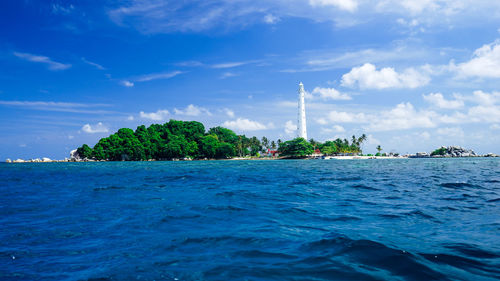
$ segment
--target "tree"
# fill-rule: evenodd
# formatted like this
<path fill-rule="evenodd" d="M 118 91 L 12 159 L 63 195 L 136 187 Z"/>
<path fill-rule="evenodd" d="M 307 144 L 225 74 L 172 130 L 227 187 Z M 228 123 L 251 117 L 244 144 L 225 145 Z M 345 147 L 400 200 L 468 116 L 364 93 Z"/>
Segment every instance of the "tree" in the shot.
<path fill-rule="evenodd" d="M 162 158 L 170 159 L 177 158 L 184 158 L 186 155 L 185 149 L 188 145 L 188 143 L 185 139 L 183 135 L 170 135 L 167 142 L 162 151 Z"/>
<path fill-rule="evenodd" d="M 265 149 L 269 149 L 269 141 L 264 135 L 261 140 L 262 145 Z"/>
<path fill-rule="evenodd" d="M 378 152 L 377 155 L 378 156 L 379 156 L 381 151 L 382 151 L 382 149 L 380 145 L 379 144 L 376 148 Z"/>
<path fill-rule="evenodd" d="M 358 152 L 362 153 L 361 146 L 362 145 L 365 140 L 366 142 L 367 136 L 364 134 L 362 134 L 361 137 L 360 136 L 357 140 L 358 148 Z"/>
<path fill-rule="evenodd" d="M 327 141 L 323 144 L 319 143 L 318 146 L 322 153 L 328 155 L 332 155 L 337 153 L 338 151 L 338 147 L 335 142 L 331 141 Z"/>
<path fill-rule="evenodd" d="M 435 150 L 431 153 L 431 156 L 438 156 L 436 155 L 442 156 L 447 154 L 447 148 L 445 147 L 441 147 Z"/>
<path fill-rule="evenodd" d="M 314 151 L 313 146 L 303 138 L 297 138 L 290 141 L 283 142 L 280 146 L 279 149 L 280 154 L 285 156 L 294 157 L 304 157 L 308 155 L 311 155 Z"/>
<path fill-rule="evenodd" d="M 81 146 L 83 147 L 79 147 L 77 150 L 78 156 L 79 154 L 81 158 L 87 158 L 89 159 L 93 157 L 93 152 L 92 148 L 91 148 L 86 144 L 85 144 Z"/>
<path fill-rule="evenodd" d="M 198 145 L 195 141 L 192 141 L 188 143 L 187 144 L 184 149 L 185 155 L 191 158 L 196 158 L 198 155 L 198 150 L 199 152 Z"/>
<path fill-rule="evenodd" d="M 216 158 L 217 154 L 217 149 L 219 145 L 219 141 L 216 135 L 208 135 L 201 138 L 200 147 L 199 151 L 201 156 L 207 158 L 212 159 Z"/>
<path fill-rule="evenodd" d="M 255 136 L 249 139 L 249 145 L 250 155 L 253 156 L 257 156 L 257 155 L 262 148 L 262 146 L 259 140 Z"/>
<path fill-rule="evenodd" d="M 319 143 L 312 138 L 309 140 L 309 143 L 313 146 L 314 150 Z"/>
<path fill-rule="evenodd" d="M 87 145 L 83 145 L 77 149 L 81 157 L 112 161 L 129 160 L 166 159 L 190 157 L 191 158 L 225 158 L 237 156 L 258 156 L 263 147 L 275 149 L 277 147 L 282 155 L 293 157 L 302 157 L 312 154 L 314 149 L 318 147 L 324 154 L 359 153 L 361 145 L 367 138 L 365 134 L 357 138 L 353 136 L 350 142 L 346 139 L 338 139 L 321 143 L 311 138 L 310 142 L 299 138 L 284 142 L 280 139 L 271 142 L 264 136 L 260 141 L 256 136 L 249 138 L 244 135 L 236 135 L 232 130 L 221 127 L 215 127 L 205 132 L 204 124 L 194 121 L 183 121 L 171 120 L 163 124 L 153 124 L 148 127 L 141 125 L 134 131 L 128 128 L 123 128 L 107 137 L 100 139 L 92 149 Z"/>
<path fill-rule="evenodd" d="M 222 159 L 227 158 L 233 157 L 235 153 L 234 149 L 234 146 L 228 143 L 219 143 L 216 150 L 216 158 Z"/>
<path fill-rule="evenodd" d="M 232 130 L 225 128 L 218 126 L 220 127 L 215 127 L 210 129 L 208 132 L 209 135 L 215 135 L 217 136 L 219 141 L 222 142 L 226 142 L 232 144 L 236 144 L 239 138 L 238 137 Z"/>

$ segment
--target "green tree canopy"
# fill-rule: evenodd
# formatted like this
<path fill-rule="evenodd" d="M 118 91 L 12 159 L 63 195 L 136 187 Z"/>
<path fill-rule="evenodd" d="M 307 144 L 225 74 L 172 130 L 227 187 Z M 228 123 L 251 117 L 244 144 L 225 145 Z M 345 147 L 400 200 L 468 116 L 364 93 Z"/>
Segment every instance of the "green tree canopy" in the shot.
<path fill-rule="evenodd" d="M 292 157 L 303 157 L 309 155 L 311 155 L 314 151 L 313 147 L 308 141 L 303 138 L 297 138 L 292 140 L 281 143 L 279 150 L 280 155 Z"/>
<path fill-rule="evenodd" d="M 323 143 L 312 140 L 314 146 L 306 140 L 299 138 L 284 142 L 279 139 L 275 142 L 263 136 L 260 141 L 256 136 L 250 138 L 243 135 L 238 135 L 230 129 L 219 127 L 210 128 L 207 133 L 203 124 L 195 121 L 185 121 L 171 120 L 164 124 L 153 124 L 148 127 L 142 125 L 137 127 L 135 131 L 128 128 L 121 128 L 117 132 L 99 140 L 96 145 L 92 148 L 85 144 L 77 149 L 78 154 L 83 158 L 117 161 L 130 160 L 143 160 L 154 159 L 158 160 L 180 158 L 196 158 L 223 159 L 238 156 L 258 156 L 263 148 L 274 148 L 278 145 L 281 156 L 302 157 L 312 154 L 314 148 L 320 149 L 322 153 L 328 154 L 351 153 L 359 153 L 362 142 L 367 139 L 365 134 L 358 138 L 353 135 L 351 143 L 346 139 L 338 139 Z"/>

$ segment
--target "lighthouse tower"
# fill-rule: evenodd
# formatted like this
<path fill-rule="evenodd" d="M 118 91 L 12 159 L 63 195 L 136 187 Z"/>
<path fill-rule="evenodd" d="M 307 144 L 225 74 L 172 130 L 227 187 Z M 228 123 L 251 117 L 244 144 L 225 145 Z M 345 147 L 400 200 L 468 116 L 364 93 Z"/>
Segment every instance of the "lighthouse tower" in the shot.
<path fill-rule="evenodd" d="M 303 138 L 307 140 L 306 116 L 305 107 L 305 93 L 304 86 L 302 82 L 300 82 L 299 87 L 298 94 L 299 92 L 298 113 L 298 137 Z"/>

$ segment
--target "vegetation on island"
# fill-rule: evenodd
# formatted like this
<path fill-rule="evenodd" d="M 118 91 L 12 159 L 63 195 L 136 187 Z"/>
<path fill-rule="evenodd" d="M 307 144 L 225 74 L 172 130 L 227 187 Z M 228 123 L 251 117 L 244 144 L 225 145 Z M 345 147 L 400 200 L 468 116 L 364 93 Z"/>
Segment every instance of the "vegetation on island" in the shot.
<path fill-rule="evenodd" d="M 434 156 L 443 156 L 447 154 L 447 148 L 445 147 L 441 147 L 437 149 L 430 153 L 432 154 L 429 155 Z"/>
<path fill-rule="evenodd" d="M 202 123 L 194 121 L 183 121 L 171 120 L 164 124 L 153 124 L 148 127 L 141 125 L 135 131 L 128 128 L 122 128 L 110 136 L 100 139 L 93 148 L 85 144 L 77 149 L 78 155 L 82 158 L 100 160 L 121 161 L 125 160 L 138 161 L 144 160 L 199 159 L 226 159 L 236 157 L 255 157 L 277 150 L 280 156 L 295 158 L 305 157 L 312 154 L 316 151 L 326 155 L 353 154 L 362 154 L 361 145 L 366 139 L 366 134 L 358 138 L 353 136 L 351 142 L 346 139 L 338 139 L 321 143 L 312 139 L 308 141 L 302 138 L 298 138 L 283 142 L 280 138 L 276 141 L 263 137 L 260 141 L 256 136 L 248 137 L 244 135 L 238 135 L 230 129 L 219 127 L 212 128 L 207 131 Z"/>
<path fill-rule="evenodd" d="M 293 157 L 304 157 L 308 155 L 310 155 L 314 153 L 314 148 L 312 144 L 303 138 L 295 138 L 295 139 L 281 143 L 279 147 L 279 151 L 280 155 L 284 156 Z"/>

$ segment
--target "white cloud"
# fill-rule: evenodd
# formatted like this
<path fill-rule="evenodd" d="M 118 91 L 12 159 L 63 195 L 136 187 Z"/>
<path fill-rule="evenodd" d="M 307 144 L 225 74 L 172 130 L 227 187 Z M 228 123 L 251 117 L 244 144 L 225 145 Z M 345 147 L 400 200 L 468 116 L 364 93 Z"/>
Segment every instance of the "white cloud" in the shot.
<path fill-rule="evenodd" d="M 480 6 L 474 1 L 460 0 L 462 1 L 450 0 L 381 0 L 376 5 L 376 9 L 378 12 L 385 13 L 389 12 L 401 14 L 407 16 L 420 16 L 428 21 L 436 17 L 440 16 L 442 20 L 445 18 L 449 18 L 463 11 L 465 12 L 468 10 L 476 9 Z"/>
<path fill-rule="evenodd" d="M 184 109 L 183 110 L 181 109 L 174 108 L 174 113 L 177 115 L 196 116 L 200 116 L 201 114 L 205 114 L 209 116 L 213 115 L 206 109 L 205 108 L 196 106 L 192 104 L 190 104 Z"/>
<path fill-rule="evenodd" d="M 401 5 L 404 9 L 408 10 L 411 14 L 419 14 L 423 12 L 425 10 L 434 10 L 440 7 L 435 3 L 438 1 L 434 0 L 403 0 L 401 1 L 397 1 L 398 3 L 397 4 Z M 385 2 L 389 2 L 391 1 L 387 1 Z M 390 4 L 394 4 L 396 3 L 392 3 Z"/>
<path fill-rule="evenodd" d="M 74 139 L 74 136 L 72 135 L 68 135 L 68 139 L 70 140 Z"/>
<path fill-rule="evenodd" d="M 319 118 L 315 120 L 318 124 L 323 125 L 329 124 L 328 123 L 328 121 L 324 118 Z"/>
<path fill-rule="evenodd" d="M 64 102 L 42 101 L 8 101 L 0 100 L 0 105 L 11 106 L 25 108 L 30 109 L 47 111 L 64 112 L 78 113 L 99 114 L 105 114 L 112 113 L 109 111 L 91 109 L 97 107 L 107 107 L 111 105 L 107 104 L 96 104 L 74 103 Z"/>
<path fill-rule="evenodd" d="M 370 118 L 370 124 L 366 128 L 367 130 L 374 131 L 407 130 L 405 129 L 420 128 L 431 128 L 436 126 L 436 123 L 432 120 L 436 117 L 435 113 L 428 111 L 417 111 L 411 103 L 401 103 L 394 108 L 388 111 L 382 111 L 379 115 L 374 118 Z"/>
<path fill-rule="evenodd" d="M 377 145 L 381 144 L 380 140 L 379 140 L 372 135 L 370 133 L 368 136 L 367 134 L 366 144 L 369 145 Z"/>
<path fill-rule="evenodd" d="M 204 64 L 202 62 L 198 61 L 183 61 L 185 62 L 181 62 L 174 64 L 178 66 L 189 67 L 195 67 L 204 66 Z"/>
<path fill-rule="evenodd" d="M 235 114 L 233 110 L 226 108 L 225 107 L 224 111 L 228 117 L 233 118 L 235 117 Z"/>
<path fill-rule="evenodd" d="M 431 136 L 430 133 L 429 133 L 426 131 L 422 132 L 421 134 L 417 135 L 424 140 L 429 140 Z"/>
<path fill-rule="evenodd" d="M 328 134 L 333 133 L 344 133 L 346 131 L 345 128 L 339 125 L 335 125 L 330 128 L 323 128 L 321 129 L 322 133 Z"/>
<path fill-rule="evenodd" d="M 269 128 L 265 125 L 256 121 L 253 121 L 248 119 L 240 118 L 235 119 L 237 120 L 229 121 L 224 121 L 223 126 L 228 128 L 230 129 L 242 131 L 250 131 L 265 130 Z"/>
<path fill-rule="evenodd" d="M 135 81 L 140 82 L 144 82 L 161 79 L 167 79 L 172 78 L 176 76 L 185 73 L 181 71 L 173 71 L 171 72 L 157 73 L 153 73 L 140 76 L 139 78 L 135 79 Z"/>
<path fill-rule="evenodd" d="M 500 78 L 500 40 L 498 40 L 493 43 L 485 45 L 478 49 L 473 53 L 473 58 L 466 62 L 457 65 L 451 64 L 451 69 L 458 71 L 459 76 L 470 77 L 479 77 L 496 78 Z"/>
<path fill-rule="evenodd" d="M 167 119 L 169 114 L 170 114 L 168 110 L 157 110 L 159 111 L 148 113 L 146 113 L 142 111 L 140 113 L 140 118 L 153 120 L 156 121 L 162 121 Z"/>
<path fill-rule="evenodd" d="M 297 125 L 295 124 L 290 120 L 285 123 L 285 133 L 288 135 L 295 135 L 297 132 Z"/>
<path fill-rule="evenodd" d="M 180 1 L 146 0 L 144 1 L 137 1 L 127 2 L 123 5 L 109 11 L 108 14 L 112 21 L 121 26 L 132 26 L 144 33 L 193 32 L 200 32 L 220 26 L 229 26 L 231 25 L 242 26 L 257 22 L 262 19 L 262 15 L 272 3 L 263 3 L 265 7 L 259 7 L 255 3 L 248 1 L 204 1 L 195 3 L 188 1 Z"/>
<path fill-rule="evenodd" d="M 134 85 L 134 83 L 130 81 L 126 80 L 124 80 L 120 82 L 120 84 L 126 87 L 133 87 Z"/>
<path fill-rule="evenodd" d="M 394 46 L 382 48 L 372 48 L 357 50 L 351 49 L 347 51 L 340 49 L 317 49 L 305 51 L 298 55 L 298 59 L 304 62 L 305 66 L 301 69 L 290 69 L 282 70 L 282 72 L 288 72 L 292 73 L 299 72 L 324 71 L 334 69 L 352 68 L 353 66 L 362 65 L 369 61 L 371 64 L 384 63 L 398 63 L 402 61 L 406 61 L 416 63 L 435 55 L 433 51 L 427 48 L 420 48 L 410 44 L 394 43 Z"/>
<path fill-rule="evenodd" d="M 393 68 L 388 67 L 377 70 L 374 64 L 367 63 L 362 66 L 353 68 L 349 73 L 343 75 L 341 82 L 342 86 L 351 87 L 355 87 L 357 86 L 362 89 L 376 89 L 399 88 L 415 88 L 426 85 L 430 82 L 430 77 L 427 75 L 419 72 L 413 68 L 409 68 L 400 73 L 396 72 Z"/>
<path fill-rule="evenodd" d="M 500 130 L 500 124 L 492 124 L 490 127 L 491 130 Z"/>
<path fill-rule="evenodd" d="M 465 123 L 473 121 L 469 119 L 469 116 L 460 112 L 456 112 L 452 115 L 445 115 L 437 116 L 437 120 L 441 123 L 448 124 L 458 124 Z"/>
<path fill-rule="evenodd" d="M 266 14 L 263 19 L 265 23 L 270 24 L 274 24 L 280 21 L 280 18 L 276 16 L 275 16 L 272 14 Z"/>
<path fill-rule="evenodd" d="M 245 65 L 251 63 L 255 62 L 253 61 L 243 61 L 239 62 L 230 62 L 215 64 L 210 67 L 217 69 L 221 69 L 232 68 Z"/>
<path fill-rule="evenodd" d="M 326 88 L 316 87 L 312 92 L 312 97 L 318 96 L 320 98 L 326 100 L 330 99 L 333 100 L 350 100 L 352 99 L 348 94 L 342 93 L 337 90 L 333 88 Z"/>
<path fill-rule="evenodd" d="M 121 80 L 120 84 L 126 87 L 134 87 L 135 83 L 140 82 L 146 82 L 156 80 L 165 79 L 169 79 L 184 73 L 186 73 L 182 71 L 171 71 L 173 72 L 168 72 L 154 73 L 142 75 L 137 77 L 130 80 Z"/>
<path fill-rule="evenodd" d="M 20 106 L 25 107 L 48 106 L 46 107 L 68 108 L 76 108 L 97 107 L 105 107 L 110 105 L 106 104 L 94 104 L 76 103 L 64 102 L 42 101 L 8 101 L 0 100 L 0 105 Z"/>
<path fill-rule="evenodd" d="M 494 24 L 500 9 L 499 1 L 487 0 L 483 1 L 469 0 L 381 0 L 374 1 L 358 0 L 253 0 L 183 1 L 143 0 L 141 1 L 120 1 L 121 5 L 115 5 L 107 11 L 110 19 L 118 25 L 124 27 L 132 27 L 144 33 L 201 32 L 211 30 L 222 32 L 236 28 L 243 28 L 260 23 L 273 21 L 270 17 L 266 20 L 267 15 L 278 18 L 299 18 L 312 20 L 318 22 L 333 22 L 338 27 L 345 27 L 361 23 L 374 22 L 379 23 L 380 19 L 392 21 L 396 18 L 404 18 L 407 23 L 417 19 L 419 24 L 427 26 L 435 25 L 453 28 L 453 24 L 462 24 L 479 20 L 489 20 Z"/>
<path fill-rule="evenodd" d="M 82 57 L 82 61 L 87 64 L 92 66 L 100 70 L 105 70 L 105 69 L 102 65 L 89 61 L 86 59 Z"/>
<path fill-rule="evenodd" d="M 133 121 L 135 119 L 134 116 L 131 115 L 127 117 L 128 122 L 129 121 Z"/>
<path fill-rule="evenodd" d="M 57 4 L 53 3 L 55 4 L 52 4 L 52 13 L 57 14 L 67 15 L 73 12 L 75 8 L 72 4 L 65 6 Z"/>
<path fill-rule="evenodd" d="M 477 106 L 471 107 L 468 112 L 468 117 L 473 119 L 471 121 L 475 122 L 479 122 L 496 123 L 500 122 L 500 106 L 490 105 L 479 105 Z"/>
<path fill-rule="evenodd" d="M 32 62 L 43 63 L 47 65 L 50 70 L 63 70 L 67 69 L 71 67 L 71 64 L 66 64 L 58 62 L 52 60 L 48 57 L 45 56 L 35 55 L 27 53 L 14 52 L 13 54 L 17 57 Z"/>
<path fill-rule="evenodd" d="M 320 118 L 315 118 L 315 122 L 323 126 L 348 123 L 361 124 L 361 129 L 370 132 L 406 130 L 420 128 L 439 128 L 443 134 L 455 137 L 460 137 L 463 131 L 458 130 L 459 127 L 447 127 L 441 128 L 440 125 L 451 125 L 460 126 L 466 124 L 495 124 L 490 128 L 494 129 L 496 124 L 500 124 L 500 93 L 495 92 L 491 93 L 487 93 L 480 91 L 476 91 L 471 95 L 461 96 L 454 94 L 455 100 L 446 100 L 442 95 L 438 94 L 423 95 L 424 99 L 434 104 L 436 107 L 457 110 L 450 114 L 440 114 L 434 111 L 425 109 L 421 110 L 417 109 L 409 102 L 399 104 L 392 108 L 386 110 L 363 113 L 340 111 L 330 111 Z M 424 132 L 417 137 L 424 139 L 430 139 L 431 135 L 427 132 Z M 322 132 L 332 132 L 332 129 L 323 127 Z M 476 104 L 466 108 L 465 101 Z"/>
<path fill-rule="evenodd" d="M 368 117 L 363 113 L 350 113 L 346 112 L 330 111 L 327 116 L 327 118 L 330 122 L 337 123 L 366 123 L 368 119 Z"/>
<path fill-rule="evenodd" d="M 220 77 L 220 79 L 224 79 L 232 77 L 234 77 L 238 76 L 238 74 L 231 72 L 227 72 L 223 73 Z"/>
<path fill-rule="evenodd" d="M 402 24 L 400 25 L 411 27 L 415 27 L 419 25 L 419 21 L 415 19 L 410 20 L 406 20 L 402 18 L 398 18 L 400 19 L 397 19 L 397 23 Z"/>
<path fill-rule="evenodd" d="M 472 101 L 482 105 L 490 106 L 496 104 L 500 102 L 500 92 L 494 92 L 490 94 L 479 90 L 473 92 L 473 96 L 469 99 Z"/>
<path fill-rule="evenodd" d="M 105 133 L 109 132 L 109 128 L 106 126 L 101 122 L 98 123 L 94 125 L 86 124 L 80 129 L 83 131 L 83 132 L 91 134 L 98 133 Z"/>
<path fill-rule="evenodd" d="M 448 128 L 440 128 L 436 130 L 437 134 L 448 137 L 464 137 L 464 131 L 459 127 L 454 127 Z"/>
<path fill-rule="evenodd" d="M 478 122 L 493 123 L 500 122 L 500 92 L 496 92 L 488 93 L 478 90 L 479 91 L 474 91 L 472 95 L 466 96 L 461 95 L 457 95 L 457 98 L 468 102 L 477 104 L 477 105 L 469 107 L 466 114 L 460 113 L 456 113 L 461 117 L 456 119 L 463 122 Z"/>
<path fill-rule="evenodd" d="M 356 10 L 358 6 L 358 2 L 355 0 L 309 0 L 309 4 L 314 7 L 334 6 L 342 10 L 345 10 L 351 12 L 357 11 Z"/>
<path fill-rule="evenodd" d="M 461 100 L 446 100 L 441 93 L 431 93 L 427 95 L 423 95 L 424 100 L 433 105 L 439 108 L 446 109 L 456 109 L 460 108 L 464 106 L 464 102 Z"/>

